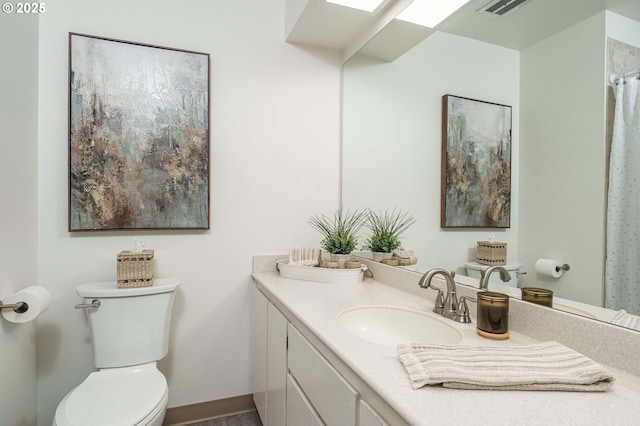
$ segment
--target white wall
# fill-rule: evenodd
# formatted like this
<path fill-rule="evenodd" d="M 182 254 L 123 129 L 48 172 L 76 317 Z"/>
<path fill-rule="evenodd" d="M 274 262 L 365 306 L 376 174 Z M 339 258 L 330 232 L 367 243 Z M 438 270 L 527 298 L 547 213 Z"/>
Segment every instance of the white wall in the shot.
<path fill-rule="evenodd" d="M 118 0 L 109 2 L 68 0 L 51 5 L 40 21 L 40 89 L 38 209 L 39 275 L 51 290 L 55 301 L 46 319 L 41 322 L 38 351 L 39 381 L 39 425 L 49 425 L 59 400 L 93 369 L 88 328 L 82 312 L 72 309 L 79 300 L 73 289 L 84 282 L 115 279 L 115 253 L 130 246 L 132 237 L 141 237 L 148 247 L 156 250 L 156 277 L 176 276 L 183 281 L 175 304 L 170 354 L 160 365 L 170 384 L 169 408 L 250 393 L 250 284 L 252 254 L 285 250 L 293 246 L 318 245 L 320 237 L 305 221 L 314 212 L 332 212 L 339 204 L 340 112 L 341 57 L 335 52 L 292 45 L 284 42 L 284 0 L 200 1 L 183 2 Z M 95 232 L 70 234 L 67 230 L 67 191 L 68 31 L 211 53 L 211 230 L 206 232 Z"/>
<path fill-rule="evenodd" d="M 355 56 L 345 66 L 343 88 L 343 203 L 354 208 L 391 209 L 395 207 L 409 212 L 418 220 L 405 234 L 404 247 L 414 250 L 422 270 L 434 267 L 464 270 L 464 262 L 475 259 L 476 243 L 494 233 L 496 241 L 507 242 L 509 260 L 518 260 L 516 233 L 518 228 L 519 56 L 517 51 L 438 31 L 392 63 L 382 63 L 364 56 Z M 490 229 L 440 229 L 442 97 L 445 93 L 512 106 L 512 175 L 511 228 L 502 230 Z"/>
<path fill-rule="evenodd" d="M 38 88 L 37 79 L 38 53 L 38 17 L 1 13 L 0 18 L 0 56 L 4 64 L 0 68 L 0 198 L 2 205 L 0 214 L 0 300 L 25 287 L 37 284 L 36 266 L 37 262 L 36 194 L 37 172 L 37 120 Z M 0 374 L 3 384 L 2 396 L 0 400 L 0 423 L 8 425 L 28 426 L 36 423 L 36 347 L 35 322 L 14 325 L 0 317 Z"/>
<path fill-rule="evenodd" d="M 521 149 L 519 254 L 524 265 L 530 272 L 523 279 L 523 283 L 552 289 L 555 295 L 586 303 L 602 306 L 602 293 L 606 163 L 605 126 L 606 48 L 604 11 L 521 52 Z M 569 264 L 572 269 L 560 279 L 546 278 L 533 272 L 537 258 L 553 258 Z"/>

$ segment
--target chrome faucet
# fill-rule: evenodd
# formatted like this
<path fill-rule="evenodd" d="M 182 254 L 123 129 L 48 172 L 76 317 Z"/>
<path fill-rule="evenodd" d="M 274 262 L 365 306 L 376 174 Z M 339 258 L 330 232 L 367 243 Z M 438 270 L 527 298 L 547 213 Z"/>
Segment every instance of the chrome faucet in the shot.
<path fill-rule="evenodd" d="M 479 286 L 480 290 L 488 290 L 489 278 L 494 271 L 498 271 L 500 274 L 500 278 L 503 282 L 507 282 L 511 280 L 511 276 L 509 272 L 505 268 L 501 266 L 491 266 L 481 272 L 481 276 Z"/>
<path fill-rule="evenodd" d="M 423 275 L 419 282 L 419 286 L 426 289 L 431 288 L 438 291 L 435 306 L 433 311 L 447 318 L 453 319 L 457 316 L 458 304 L 456 293 L 456 289 L 454 280 L 455 272 L 450 273 L 444 269 L 436 268 L 428 271 Z M 447 287 L 447 293 L 445 298 L 441 290 L 431 285 L 431 282 L 435 275 L 441 275 L 444 277 Z"/>

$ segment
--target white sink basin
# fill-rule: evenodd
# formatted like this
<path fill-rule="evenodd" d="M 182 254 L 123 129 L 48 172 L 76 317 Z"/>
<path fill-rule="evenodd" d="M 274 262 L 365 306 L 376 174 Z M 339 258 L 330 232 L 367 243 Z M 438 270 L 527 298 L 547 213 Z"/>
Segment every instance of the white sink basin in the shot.
<path fill-rule="evenodd" d="M 442 318 L 435 314 L 411 310 L 397 307 L 381 306 L 362 306 L 346 310 L 339 314 L 339 322 L 346 330 L 359 337 L 368 341 L 390 347 L 395 347 L 401 343 L 458 344 L 462 339 L 462 335 L 456 328 L 446 323 L 451 320 Z"/>

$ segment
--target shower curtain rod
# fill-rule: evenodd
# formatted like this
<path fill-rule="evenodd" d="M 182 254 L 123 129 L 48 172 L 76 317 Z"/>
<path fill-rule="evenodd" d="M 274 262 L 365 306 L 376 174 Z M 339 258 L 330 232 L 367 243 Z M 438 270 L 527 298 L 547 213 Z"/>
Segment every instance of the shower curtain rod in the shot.
<path fill-rule="evenodd" d="M 638 76 L 639 79 L 640 77 L 640 68 L 639 68 L 632 71 L 620 74 L 611 74 L 609 78 L 609 81 L 611 85 L 615 85 L 621 79 L 628 78 L 626 77 Z"/>

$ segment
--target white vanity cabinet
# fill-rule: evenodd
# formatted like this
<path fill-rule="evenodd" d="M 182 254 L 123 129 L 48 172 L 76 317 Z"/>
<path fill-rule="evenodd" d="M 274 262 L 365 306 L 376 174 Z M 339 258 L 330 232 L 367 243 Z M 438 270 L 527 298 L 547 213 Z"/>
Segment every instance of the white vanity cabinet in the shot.
<path fill-rule="evenodd" d="M 264 426 L 317 426 L 323 425 L 335 426 L 383 426 L 388 424 L 365 402 L 361 400 L 359 393 L 333 366 L 286 318 L 258 289 L 254 290 L 253 376 L 254 392 L 253 397 L 259 415 Z"/>
<path fill-rule="evenodd" d="M 267 316 L 268 303 L 266 299 L 255 287 L 252 294 L 252 312 L 253 316 L 252 331 L 252 343 L 253 347 L 252 354 L 252 370 L 253 400 L 262 423 L 266 423 L 266 392 L 267 370 L 267 324 L 265 320 Z"/>
<path fill-rule="evenodd" d="M 258 290 L 254 288 L 253 307 L 254 319 L 253 334 L 253 382 L 254 390 L 253 397 L 257 411 L 264 426 L 280 426 L 285 425 L 286 415 L 286 401 L 287 355 L 286 351 L 287 343 L 287 320 Z"/>
<path fill-rule="evenodd" d="M 263 377 L 255 381 L 262 384 L 266 395 L 267 381 L 267 347 L 269 343 L 267 321 L 278 317 L 276 310 L 285 318 L 289 349 L 280 355 L 287 368 L 275 375 L 285 381 L 285 421 L 274 426 L 300 426 L 324 424 L 331 426 L 376 426 L 443 425 L 451 423 L 454 416 L 457 423 L 504 424 L 515 418 L 532 419 L 532 423 L 543 425 L 570 423 L 575 424 L 629 424 L 629 419 L 640 419 L 640 373 L 636 357 L 640 350 L 640 333 L 631 330 L 514 300 L 510 312 L 517 316 L 521 331 L 514 327 L 508 343 L 491 342 L 476 334 L 474 325 L 450 324 L 463 335 L 462 343 L 474 346 L 524 345 L 560 337 L 559 342 L 601 364 L 615 376 L 614 388 L 607 392 L 561 392 L 483 391 L 465 391 L 427 385 L 415 391 L 408 380 L 407 372 L 398 359 L 397 348 L 374 344 L 356 337 L 342 326 L 340 314 L 361 306 L 392 306 L 413 311 L 430 311 L 431 303 L 417 287 L 414 273 L 366 261 L 378 278 L 388 279 L 393 285 L 371 280 L 355 285 L 335 285 L 285 278 L 271 267 L 274 255 L 255 262 L 263 271 L 253 272 L 252 277 L 262 301 L 255 309 L 261 317 L 255 323 L 262 326 L 264 335 L 256 338 L 262 344 L 256 346 Z M 619 349 L 613 356 L 592 343 L 596 340 Z M 499 397 L 502 403 L 500 411 L 487 402 Z M 327 408 L 347 412 L 336 420 Z M 543 329 L 548 322 L 558 325 L 551 334 Z M 450 405 L 460 397 L 465 401 L 456 405 L 453 414 Z M 472 290 L 460 289 L 465 296 L 471 295 Z M 575 330 L 588 330 L 586 338 Z M 271 407 L 265 394 L 266 412 Z M 584 406 L 589 409 L 566 409 Z"/>

